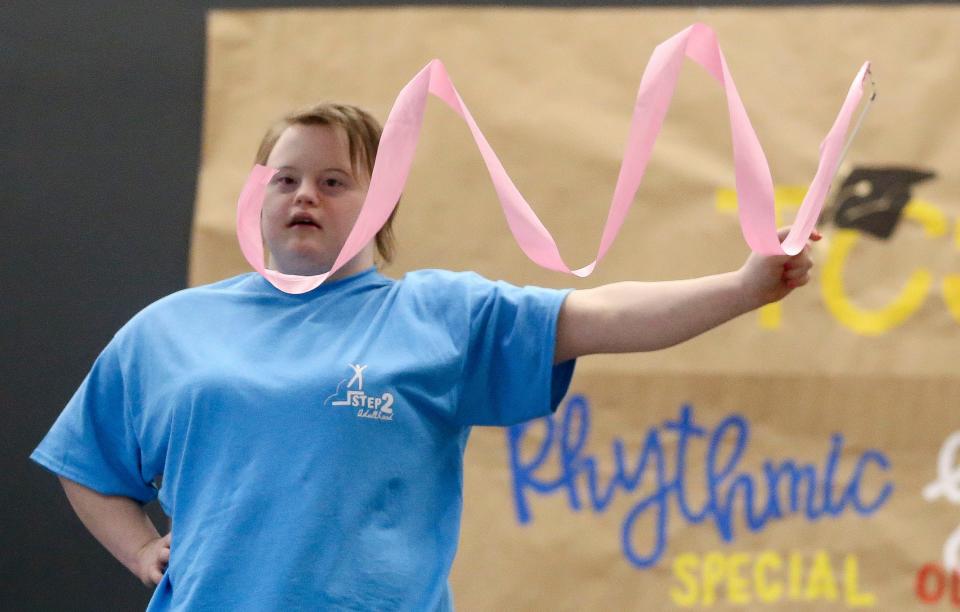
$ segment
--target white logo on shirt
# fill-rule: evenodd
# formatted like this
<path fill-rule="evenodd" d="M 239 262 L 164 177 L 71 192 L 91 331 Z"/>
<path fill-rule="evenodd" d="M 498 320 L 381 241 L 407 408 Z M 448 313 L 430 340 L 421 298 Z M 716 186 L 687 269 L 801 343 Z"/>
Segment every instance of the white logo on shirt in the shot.
<path fill-rule="evenodd" d="M 369 394 L 363 390 L 364 380 L 364 370 L 369 366 L 360 364 L 350 364 L 349 366 L 353 371 L 353 375 L 350 379 L 345 378 L 341 380 L 335 393 L 330 396 L 324 401 L 324 405 L 344 406 L 358 409 L 356 417 L 374 419 L 382 421 L 393 421 L 393 409 L 394 397 L 392 393 L 385 392 L 379 395 Z M 342 396 L 341 390 L 346 391 Z"/>

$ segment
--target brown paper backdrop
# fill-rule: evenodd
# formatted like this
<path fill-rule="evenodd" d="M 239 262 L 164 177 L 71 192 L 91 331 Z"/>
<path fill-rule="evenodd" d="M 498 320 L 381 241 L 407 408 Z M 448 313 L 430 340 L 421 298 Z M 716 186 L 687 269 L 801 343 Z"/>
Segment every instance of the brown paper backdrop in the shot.
<path fill-rule="evenodd" d="M 618 437 L 634 457 L 648 434 L 689 402 L 708 433 L 733 412 L 748 419 L 751 437 L 739 469 L 763 482 L 762 462 L 792 459 L 823 467 L 835 432 L 846 440 L 838 474 L 848 474 L 861 455 L 873 448 L 890 462 L 889 472 L 868 467 L 861 482 L 868 500 L 889 480 L 895 488 L 889 500 L 869 518 L 850 510 L 812 523 L 796 513 L 749 534 L 738 511 L 733 542 L 723 543 L 711 523 L 686 525 L 672 505 L 668 546 L 655 568 L 639 569 L 626 560 L 620 541 L 621 522 L 643 492 L 621 492 L 605 513 L 572 512 L 563 494 L 530 497 L 534 521 L 521 527 L 515 516 L 505 430 L 477 430 L 468 452 L 463 534 L 452 580 L 460 609 L 662 609 L 676 605 L 670 590 L 685 588 L 672 563 L 682 553 L 775 551 L 786 565 L 790 552 L 830 551 L 838 598 L 760 604 L 755 584 L 747 608 L 820 609 L 853 607 L 843 590 L 843 556 L 857 557 L 860 590 L 874 595 L 877 608 L 895 610 L 918 606 L 914 582 L 921 565 L 940 562 L 941 548 L 960 520 L 960 509 L 944 499 L 925 502 L 920 490 L 935 478 L 937 453 L 948 434 L 960 428 L 954 402 L 958 389 L 960 307 L 942 296 L 942 280 L 960 272 L 958 93 L 960 10 L 954 7 L 591 10 L 454 8 L 221 11 L 210 14 L 203 154 L 191 256 L 191 282 L 196 285 L 246 271 L 233 230 L 235 202 L 263 130 L 277 115 L 321 99 L 359 103 L 384 120 L 399 89 L 430 59 L 439 57 L 510 174 L 557 240 L 566 260 L 577 267 L 593 259 L 618 171 L 637 84 L 653 46 L 696 20 L 714 26 L 782 193 L 808 184 L 816 168 L 817 150 L 861 61 L 873 61 L 879 95 L 840 175 L 859 167 L 903 167 L 934 171 L 938 176 L 914 187 L 908 213 L 887 241 L 855 234 L 856 244 L 837 269 L 839 248 L 852 236 L 828 223 L 815 255 L 821 270 L 843 271 L 842 289 L 824 273 L 782 305 L 772 328 L 753 313 L 679 347 L 658 353 L 582 358 L 570 392 L 585 395 L 592 408 L 592 428 L 583 454 L 598 455 L 603 483 L 613 471 L 611 444 Z M 733 181 L 729 130 L 722 92 L 700 68 L 688 62 L 632 211 L 616 244 L 591 278 L 579 279 L 539 269 L 516 248 L 468 129 L 447 107 L 432 100 L 397 224 L 400 254 L 387 275 L 425 267 L 467 269 L 520 284 L 584 287 L 626 279 L 655 280 L 703 275 L 736 268 L 747 254 L 735 217 L 720 209 Z M 856 327 L 868 315 L 836 313 L 839 298 L 868 312 L 886 309 L 920 266 L 931 273 L 930 290 L 898 324 L 888 312 L 877 336 Z M 703 495 L 703 443 L 689 452 L 690 496 Z M 737 606 L 726 599 L 736 586 L 725 582 L 717 589 L 718 607 Z M 750 566 L 727 574 L 752 577 Z"/>

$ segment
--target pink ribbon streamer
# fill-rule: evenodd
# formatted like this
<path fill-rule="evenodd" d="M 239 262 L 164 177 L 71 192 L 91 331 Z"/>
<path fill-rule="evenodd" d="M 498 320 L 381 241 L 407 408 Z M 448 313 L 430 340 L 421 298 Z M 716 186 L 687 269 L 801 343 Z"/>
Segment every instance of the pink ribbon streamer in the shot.
<path fill-rule="evenodd" d="M 595 261 L 577 269 L 571 269 L 561 257 L 555 241 L 511 180 L 460 97 L 440 60 L 432 60 L 401 90 L 386 120 L 366 200 L 355 224 L 330 271 L 316 276 L 289 275 L 265 268 L 259 217 L 266 187 L 276 170 L 260 165 L 254 167 L 238 200 L 237 232 L 242 252 L 252 267 L 283 292 L 296 294 L 314 289 L 362 250 L 373 238 L 386 221 L 400 197 L 409 174 L 421 130 L 428 93 L 438 97 L 463 118 L 474 137 L 490 175 L 510 229 L 523 252 L 541 267 L 587 277 L 607 252 L 620 229 L 641 182 L 656 139 L 673 96 L 684 56 L 703 66 L 725 90 L 731 127 L 740 222 L 743 236 L 753 252 L 768 255 L 800 253 L 816 223 L 839 164 L 844 138 L 863 93 L 863 85 L 870 67 L 867 61 L 856 75 L 833 126 L 821 144 L 818 168 L 790 231 L 781 244 L 775 223 L 773 184 L 768 163 L 742 103 L 713 30 L 704 24 L 694 24 L 656 47 L 641 78 L 628 137 L 628 142 Z"/>

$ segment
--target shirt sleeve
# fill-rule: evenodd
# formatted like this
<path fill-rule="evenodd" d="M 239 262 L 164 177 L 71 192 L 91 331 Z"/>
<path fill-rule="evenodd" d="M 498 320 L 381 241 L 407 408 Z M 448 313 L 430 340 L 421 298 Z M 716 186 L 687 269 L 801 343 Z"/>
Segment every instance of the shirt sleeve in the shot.
<path fill-rule="evenodd" d="M 483 281 L 472 285 L 469 291 L 469 336 L 464 363 L 463 381 L 458 409 L 464 422 L 471 425 L 510 425 L 546 415 L 554 411 L 566 393 L 574 371 L 575 359 L 553 366 L 558 316 L 562 303 L 571 290 L 558 290 L 535 287 L 517 287 L 504 282 Z"/>
<path fill-rule="evenodd" d="M 145 504 L 157 497 L 157 489 L 153 482 L 154 475 L 144 474 L 142 457 L 123 375 L 114 339 L 100 354 L 89 373 L 44 438 L 30 456 L 32 460 L 54 473 L 106 495 L 127 496 Z"/>

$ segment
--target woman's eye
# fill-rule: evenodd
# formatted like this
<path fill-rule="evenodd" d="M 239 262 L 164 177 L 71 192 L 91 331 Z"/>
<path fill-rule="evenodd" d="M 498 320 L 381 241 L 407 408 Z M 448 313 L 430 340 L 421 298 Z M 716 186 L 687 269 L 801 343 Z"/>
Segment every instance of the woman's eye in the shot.
<path fill-rule="evenodd" d="M 274 178 L 273 182 L 279 186 L 287 187 L 288 186 L 295 185 L 296 181 L 293 177 L 281 175 Z"/>

